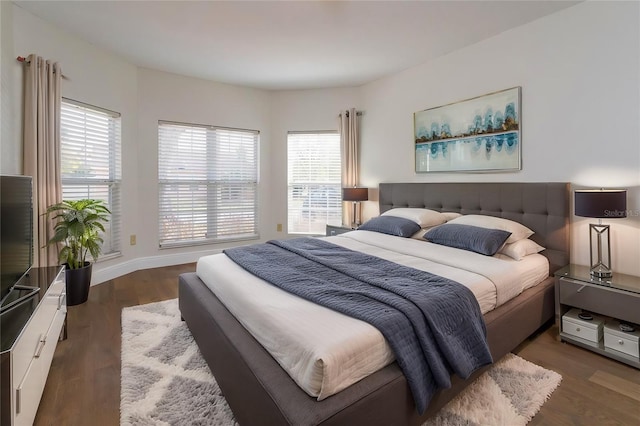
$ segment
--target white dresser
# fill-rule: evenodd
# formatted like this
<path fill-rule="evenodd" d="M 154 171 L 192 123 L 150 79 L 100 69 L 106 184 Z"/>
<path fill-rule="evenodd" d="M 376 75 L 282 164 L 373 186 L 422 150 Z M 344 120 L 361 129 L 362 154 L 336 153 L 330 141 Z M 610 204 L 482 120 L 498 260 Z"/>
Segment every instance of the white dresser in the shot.
<path fill-rule="evenodd" d="M 14 306 L 2 313 L 1 388 L 1 425 L 31 425 L 34 420 L 47 378 L 57 343 L 63 332 L 67 312 L 65 274 L 64 267 L 49 267 L 47 268 L 32 268 L 22 285 L 40 288 L 38 292 L 32 297 Z"/>

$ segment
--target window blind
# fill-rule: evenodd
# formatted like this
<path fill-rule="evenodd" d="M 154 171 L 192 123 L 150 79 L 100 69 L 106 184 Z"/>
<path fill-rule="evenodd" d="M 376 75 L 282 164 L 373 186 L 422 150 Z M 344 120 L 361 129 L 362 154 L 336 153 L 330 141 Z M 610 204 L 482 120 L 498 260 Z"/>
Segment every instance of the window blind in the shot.
<path fill-rule="evenodd" d="M 76 200 L 86 198 L 104 200 L 111 213 L 110 220 L 106 225 L 103 237 L 102 256 L 120 252 L 121 206 L 120 194 L 121 178 L 121 114 L 64 98 L 61 104 L 60 132 L 61 136 L 61 145 L 60 149 L 62 194 L 64 200 Z"/>
<path fill-rule="evenodd" d="M 324 234 L 326 225 L 340 225 L 342 221 L 340 136 L 338 132 L 289 132 L 288 137 L 288 232 L 294 234 Z"/>
<path fill-rule="evenodd" d="M 159 122 L 158 130 L 159 150 L 158 162 L 159 182 L 159 243 L 161 247 L 200 244 L 222 241 L 258 238 L 257 221 L 258 147 L 259 132 L 255 131 L 189 124 L 165 122 Z"/>

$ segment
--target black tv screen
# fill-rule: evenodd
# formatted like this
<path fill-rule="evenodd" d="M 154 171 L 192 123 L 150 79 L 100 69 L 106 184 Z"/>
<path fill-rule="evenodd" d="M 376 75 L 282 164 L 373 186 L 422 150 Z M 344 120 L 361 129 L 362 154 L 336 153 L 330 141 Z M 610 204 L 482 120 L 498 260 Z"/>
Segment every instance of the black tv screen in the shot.
<path fill-rule="evenodd" d="M 32 193 L 32 178 L 28 176 L 18 176 L 0 175 L 0 257 L 1 291 L 0 298 L 4 299 L 11 289 L 28 271 L 32 265 L 33 259 L 33 246 L 32 242 L 33 228 Z"/>

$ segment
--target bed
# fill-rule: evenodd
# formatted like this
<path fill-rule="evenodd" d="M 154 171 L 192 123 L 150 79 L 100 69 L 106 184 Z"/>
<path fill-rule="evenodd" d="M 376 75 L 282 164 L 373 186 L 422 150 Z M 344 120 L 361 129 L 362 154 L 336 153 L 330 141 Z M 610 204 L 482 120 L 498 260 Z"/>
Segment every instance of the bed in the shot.
<path fill-rule="evenodd" d="M 236 319 L 195 273 L 181 275 L 179 279 L 179 305 L 182 314 L 240 424 L 330 425 L 335 424 L 419 424 L 436 412 L 484 370 L 479 370 L 466 380 L 453 376 L 451 388 L 438 392 L 423 415 L 418 415 L 405 377 L 396 362 L 392 363 L 332 396 L 319 401 L 305 393 L 273 358 Z M 550 275 L 569 261 L 568 219 L 569 215 L 569 189 L 567 183 L 386 183 L 379 186 L 380 213 L 399 207 L 414 207 L 466 214 L 477 214 L 501 217 L 519 222 L 535 231 L 531 239 L 547 249 L 542 252 L 548 260 Z M 484 315 L 491 354 L 495 361 L 514 348 L 553 317 L 553 279 L 548 277 L 539 284 Z"/>

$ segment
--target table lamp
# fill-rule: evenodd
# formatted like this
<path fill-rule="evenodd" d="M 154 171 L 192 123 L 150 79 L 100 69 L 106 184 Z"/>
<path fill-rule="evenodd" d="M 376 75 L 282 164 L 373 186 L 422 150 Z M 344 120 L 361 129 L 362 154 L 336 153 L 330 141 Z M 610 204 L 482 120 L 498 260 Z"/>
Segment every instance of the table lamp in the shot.
<path fill-rule="evenodd" d="M 353 203 L 353 224 L 351 224 L 351 228 L 357 228 L 360 224 L 360 219 L 358 214 L 357 216 L 357 205 L 362 201 L 368 201 L 368 188 L 356 187 L 352 187 L 350 188 L 343 188 L 343 192 L 342 197 L 343 201 L 349 201 Z"/>
<path fill-rule="evenodd" d="M 602 219 L 621 218 L 626 217 L 626 190 L 600 189 L 602 190 L 578 190 L 574 191 L 575 199 L 575 216 L 598 218 L 599 224 L 590 224 L 590 272 L 592 276 L 600 279 L 612 276 L 611 265 L 611 257 L 609 225 L 602 225 Z"/>

